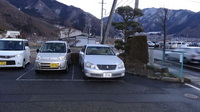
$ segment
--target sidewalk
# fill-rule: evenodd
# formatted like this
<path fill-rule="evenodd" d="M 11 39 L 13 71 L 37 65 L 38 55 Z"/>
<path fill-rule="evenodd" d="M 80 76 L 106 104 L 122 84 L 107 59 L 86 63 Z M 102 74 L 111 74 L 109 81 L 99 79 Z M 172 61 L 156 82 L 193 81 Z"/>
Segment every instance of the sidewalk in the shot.
<path fill-rule="evenodd" d="M 191 84 L 192 83 L 196 84 L 200 86 L 200 73 L 196 73 L 194 74 L 188 71 L 186 71 L 183 69 L 182 77 L 184 77 L 191 80 Z M 171 68 L 168 67 L 169 72 L 178 76 L 180 76 L 180 70 L 175 69 Z M 154 63 L 154 66 L 160 67 L 161 65 Z M 195 76 L 198 74 L 199 74 L 199 76 Z"/>

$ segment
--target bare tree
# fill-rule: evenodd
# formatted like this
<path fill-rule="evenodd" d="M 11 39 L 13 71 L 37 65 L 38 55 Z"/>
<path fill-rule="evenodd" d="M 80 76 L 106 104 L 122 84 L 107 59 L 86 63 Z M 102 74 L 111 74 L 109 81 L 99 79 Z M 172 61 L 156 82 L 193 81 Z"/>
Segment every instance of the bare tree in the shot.
<path fill-rule="evenodd" d="M 158 22 L 161 27 L 163 31 L 163 38 L 164 36 L 163 43 L 163 52 L 162 63 L 162 67 L 164 67 L 165 58 L 166 44 L 165 46 L 166 42 L 166 38 L 167 30 L 167 25 L 168 13 L 168 9 L 166 8 L 162 8 L 159 14 L 160 20 Z"/>

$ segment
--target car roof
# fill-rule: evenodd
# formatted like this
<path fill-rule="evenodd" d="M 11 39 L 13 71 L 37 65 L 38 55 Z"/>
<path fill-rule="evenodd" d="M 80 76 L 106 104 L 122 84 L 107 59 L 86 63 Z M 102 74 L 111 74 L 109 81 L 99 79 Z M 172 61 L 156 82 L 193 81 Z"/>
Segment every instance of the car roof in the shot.
<path fill-rule="evenodd" d="M 47 41 L 44 43 L 67 43 L 64 41 Z"/>
<path fill-rule="evenodd" d="M 88 44 L 85 46 L 89 47 L 88 46 L 101 47 L 111 47 L 109 45 L 101 44 Z"/>
<path fill-rule="evenodd" d="M 4 40 L 17 41 L 27 41 L 27 39 L 23 39 L 15 38 L 1 38 L 0 40 Z"/>

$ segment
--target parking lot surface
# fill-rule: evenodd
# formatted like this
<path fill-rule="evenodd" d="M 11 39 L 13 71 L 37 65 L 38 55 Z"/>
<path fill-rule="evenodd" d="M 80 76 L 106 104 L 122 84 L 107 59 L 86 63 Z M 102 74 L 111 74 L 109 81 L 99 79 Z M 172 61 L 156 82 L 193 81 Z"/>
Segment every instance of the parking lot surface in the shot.
<path fill-rule="evenodd" d="M 143 77 L 136 76 L 132 74 L 126 73 L 125 77 L 121 78 L 113 79 L 97 79 L 93 78 L 85 79 L 83 78 L 83 74 L 80 69 L 79 65 L 73 64 L 70 67 L 67 73 L 55 71 L 56 72 L 43 72 L 37 75 L 34 70 L 33 64 L 29 64 L 26 69 L 9 68 L 7 69 L 0 69 L 0 112 L 68 112 L 75 112 L 79 111 L 84 112 L 129 112 L 156 112 L 154 111 L 163 112 L 200 112 L 200 106 L 199 104 L 200 100 L 200 91 L 181 83 L 174 83 L 148 79 Z"/>

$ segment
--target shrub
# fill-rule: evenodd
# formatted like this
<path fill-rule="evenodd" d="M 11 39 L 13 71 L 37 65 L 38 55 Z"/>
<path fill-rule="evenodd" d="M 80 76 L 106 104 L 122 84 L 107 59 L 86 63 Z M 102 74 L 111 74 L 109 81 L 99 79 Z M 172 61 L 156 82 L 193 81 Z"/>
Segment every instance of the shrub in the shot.
<path fill-rule="evenodd" d="M 79 64 L 79 53 L 71 53 L 71 62 L 74 64 Z"/>
<path fill-rule="evenodd" d="M 144 64 L 147 64 L 149 60 L 148 52 L 147 37 L 145 36 L 133 36 L 135 37 L 130 37 L 128 40 L 128 44 L 127 46 L 129 47 L 126 47 L 126 50 L 130 51 L 128 53 L 129 56 L 128 57 L 130 61 L 138 60 L 139 61 Z"/>

